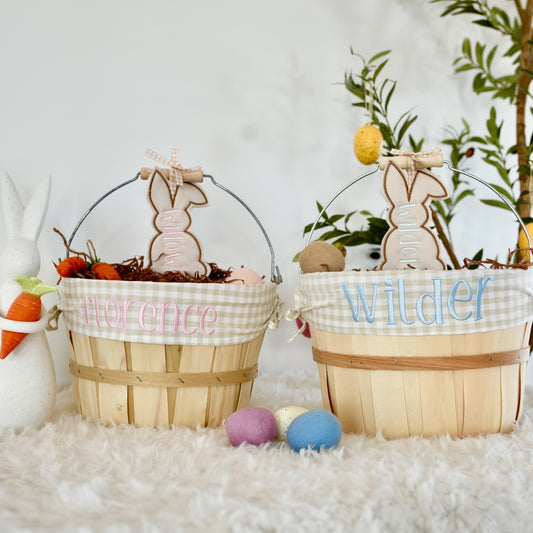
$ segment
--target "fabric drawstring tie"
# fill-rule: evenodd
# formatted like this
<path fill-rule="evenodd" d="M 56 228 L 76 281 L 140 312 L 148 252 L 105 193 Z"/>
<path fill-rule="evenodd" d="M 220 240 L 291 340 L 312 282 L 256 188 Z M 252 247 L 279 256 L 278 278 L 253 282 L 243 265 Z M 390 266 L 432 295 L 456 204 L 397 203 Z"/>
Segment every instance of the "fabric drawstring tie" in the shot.
<path fill-rule="evenodd" d="M 423 159 L 439 155 L 443 152 L 437 147 L 427 151 L 421 152 L 417 152 L 417 153 L 409 151 L 394 149 L 391 150 L 391 154 L 399 156 L 404 156 L 409 158 L 409 165 L 407 169 L 408 177 L 411 184 L 414 179 L 416 168 L 416 162 L 422 162 Z"/>

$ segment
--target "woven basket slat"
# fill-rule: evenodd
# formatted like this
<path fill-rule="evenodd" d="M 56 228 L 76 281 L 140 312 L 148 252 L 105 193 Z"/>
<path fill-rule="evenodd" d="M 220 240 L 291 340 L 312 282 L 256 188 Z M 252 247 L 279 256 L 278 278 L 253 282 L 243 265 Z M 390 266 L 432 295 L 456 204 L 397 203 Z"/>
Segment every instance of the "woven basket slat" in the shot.
<path fill-rule="evenodd" d="M 240 368 L 248 368 L 258 363 L 259 356 L 264 336 L 264 333 L 255 339 L 249 342 L 245 352 L 245 354 L 240 363 Z M 254 380 L 250 380 L 240 385 L 236 410 L 243 408 L 248 406 L 251 397 Z"/>
<path fill-rule="evenodd" d="M 74 378 L 77 382 L 81 411 L 89 418 L 95 420 L 99 418 L 97 387 L 97 383 L 82 379 Z M 90 366 L 94 366 L 89 336 L 88 337 L 72 332 L 70 337 L 75 355 L 75 359 L 78 363 Z"/>
<path fill-rule="evenodd" d="M 207 425 L 211 427 L 220 425 L 225 417 L 225 413 L 235 411 L 237 404 L 240 385 L 228 385 L 211 389 L 211 396 L 209 406 L 208 420 Z M 223 371 L 238 367 L 242 358 L 242 354 L 246 352 L 248 343 L 240 345 L 218 346 L 214 354 L 212 371 Z"/>
<path fill-rule="evenodd" d="M 168 425 L 168 401 L 166 388 L 156 387 L 133 387 L 133 404 L 134 420 L 129 420 L 139 427 L 153 425 L 157 426 L 162 425 Z M 131 343 L 131 370 L 135 371 L 166 372 L 166 358 L 165 345 L 138 343 Z"/>
<path fill-rule="evenodd" d="M 126 386 L 117 386 L 104 383 L 97 383 L 99 417 L 106 423 L 112 422 L 117 424 L 128 423 L 128 392 Z M 90 340 L 91 347 L 95 362 L 95 366 L 99 368 L 117 370 L 127 370 L 127 365 L 126 352 L 124 342 L 91 337 Z"/>
<path fill-rule="evenodd" d="M 176 395 L 176 407 L 173 420 L 173 424 L 194 427 L 197 425 L 205 426 L 207 423 L 207 411 L 209 403 L 209 387 L 179 388 Z M 216 348 L 209 346 L 204 347 L 198 346 L 183 346 L 181 353 L 181 361 L 179 371 L 185 373 L 207 372 L 212 369 L 213 354 Z"/>
<path fill-rule="evenodd" d="M 182 347 L 178 345 L 166 345 L 165 348 L 166 366 L 167 372 L 179 372 L 181 357 L 181 351 Z M 173 421 L 175 412 L 176 405 L 177 387 L 168 387 L 167 389 L 168 411 L 169 421 Z"/>

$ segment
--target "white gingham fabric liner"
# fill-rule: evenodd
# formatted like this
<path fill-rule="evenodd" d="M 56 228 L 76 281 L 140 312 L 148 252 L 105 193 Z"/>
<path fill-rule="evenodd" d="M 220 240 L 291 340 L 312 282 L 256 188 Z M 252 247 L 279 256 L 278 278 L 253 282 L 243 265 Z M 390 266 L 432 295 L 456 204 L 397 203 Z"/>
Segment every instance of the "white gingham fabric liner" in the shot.
<path fill-rule="evenodd" d="M 507 269 L 498 270 L 479 268 L 474 270 L 435 271 L 421 270 L 315 273 L 301 275 L 296 288 L 294 306 L 289 312 L 292 317 L 299 316 L 313 327 L 333 333 L 383 335 L 433 335 L 462 334 L 504 329 L 525 323 L 533 318 L 533 270 Z M 358 293 L 360 283 L 368 308 L 368 320 Z M 425 294 L 420 304 L 422 321 L 417 314 L 417 301 Z M 404 298 L 399 296 L 400 278 L 404 287 Z M 442 301 L 435 304 L 435 292 L 442 294 Z M 350 305 L 346 290 L 351 297 L 357 320 Z M 436 306 L 442 309 L 442 314 L 435 315 Z M 374 310 L 372 305 L 374 290 L 376 295 Z M 467 284 L 471 287 L 470 301 L 461 301 L 470 299 Z M 403 318 L 400 311 L 403 306 Z"/>
<path fill-rule="evenodd" d="M 124 341 L 157 344 L 214 346 L 245 343 L 253 339 L 265 330 L 271 317 L 277 312 L 279 304 L 277 286 L 269 281 L 256 285 L 181 283 L 130 282 L 64 278 L 59 285 L 57 306 L 63 313 L 66 328 L 84 335 Z M 175 308 L 166 306 L 163 322 L 160 322 L 162 305 L 175 303 L 179 311 L 178 329 L 175 334 Z M 216 311 L 216 322 L 212 309 L 207 309 L 203 333 L 200 326 L 201 312 L 212 306 Z M 181 321 L 185 312 L 185 331 Z M 96 317 L 96 302 L 98 306 L 98 321 Z"/>

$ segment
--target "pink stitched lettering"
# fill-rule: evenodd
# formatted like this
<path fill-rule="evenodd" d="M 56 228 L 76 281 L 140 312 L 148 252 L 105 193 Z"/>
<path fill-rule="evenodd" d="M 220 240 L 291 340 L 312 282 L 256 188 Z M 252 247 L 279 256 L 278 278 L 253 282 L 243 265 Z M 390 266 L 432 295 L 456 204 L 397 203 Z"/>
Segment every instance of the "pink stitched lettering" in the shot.
<path fill-rule="evenodd" d="M 209 332 L 205 328 L 205 323 L 207 322 L 213 325 L 217 320 L 217 314 L 216 310 L 213 306 L 209 306 L 204 309 L 201 315 L 200 320 L 200 329 L 203 334 L 208 335 L 212 335 L 215 331 L 214 326 Z M 208 313 L 211 315 L 208 317 Z"/>
<path fill-rule="evenodd" d="M 84 307 L 86 323 L 88 325 L 90 325 L 89 316 L 89 307 L 88 305 L 90 302 L 93 306 L 94 309 L 94 302 L 92 298 L 88 296 L 87 296 L 84 301 Z"/>
<path fill-rule="evenodd" d="M 99 307 L 98 298 L 95 294 L 94 298 L 95 310 L 95 319 L 97 324 L 99 328 L 102 328 L 103 327 L 101 322 L 99 312 L 100 314 Z"/>
<path fill-rule="evenodd" d="M 198 328 L 196 327 L 190 330 L 188 330 L 187 325 L 188 314 L 192 308 L 195 308 L 197 314 L 199 311 L 199 306 L 197 305 L 188 305 L 183 312 L 182 319 L 182 329 L 184 333 L 188 335 L 193 334 L 197 332 Z"/>
<path fill-rule="evenodd" d="M 155 330 L 156 326 L 149 328 L 145 325 L 145 319 L 147 318 L 152 319 L 157 317 L 157 311 L 155 305 L 151 302 L 146 302 L 142 304 L 142 305 L 139 311 L 138 319 L 140 327 L 145 331 L 151 331 Z M 150 308 L 151 313 L 147 315 L 146 312 L 147 308 Z"/>
<path fill-rule="evenodd" d="M 174 315 L 173 332 L 176 333 L 178 329 L 179 325 L 179 310 L 175 302 L 161 302 L 160 307 L 160 318 L 159 323 L 160 325 L 159 330 L 160 334 L 165 332 L 165 328 L 166 310 L 171 306 L 174 311 Z"/>
<path fill-rule="evenodd" d="M 121 320 L 119 304 L 115 299 L 107 298 L 104 307 L 104 315 L 108 326 L 113 329 L 117 328 Z M 113 323 L 110 322 L 109 315 L 109 311 L 110 303 L 114 305 L 115 311 L 116 321 Z"/>
<path fill-rule="evenodd" d="M 127 329 L 127 315 L 130 305 L 137 305 L 137 302 L 134 300 L 123 300 L 122 313 L 123 313 L 122 320 L 122 329 L 125 330 Z"/>

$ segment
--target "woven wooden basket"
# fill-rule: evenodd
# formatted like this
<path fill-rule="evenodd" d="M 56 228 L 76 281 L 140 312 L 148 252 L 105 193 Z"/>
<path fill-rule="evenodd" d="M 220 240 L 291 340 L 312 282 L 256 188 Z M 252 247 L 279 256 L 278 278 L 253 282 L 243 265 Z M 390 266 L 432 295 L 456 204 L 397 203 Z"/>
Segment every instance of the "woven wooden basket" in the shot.
<path fill-rule="evenodd" d="M 192 427 L 201 426 L 218 426 L 235 410 L 248 406 L 256 373 L 263 335 L 247 343 L 222 346 L 192 346 L 133 343 L 87 336 L 71 331 L 67 331 L 71 353 L 70 370 L 72 374 L 77 406 L 81 414 L 92 420 L 100 420 L 108 424 L 130 423 L 139 426 L 166 426 L 172 424 Z"/>
<path fill-rule="evenodd" d="M 373 272 L 341 272 L 321 274 L 302 274 L 299 281 L 301 315 L 310 325 L 313 355 L 319 373 L 323 404 L 340 419 L 344 431 L 374 435 L 380 431 L 385 438 L 398 438 L 416 435 L 430 436 L 448 434 L 454 437 L 511 431 L 522 412 L 526 366 L 530 351 L 531 316 L 518 317 L 512 328 L 485 330 L 456 334 L 422 334 L 418 331 L 412 334 L 369 334 L 361 324 L 354 324 L 351 332 L 340 332 L 333 327 L 341 305 L 349 305 L 339 297 L 317 301 L 317 308 L 331 307 L 324 311 L 331 319 L 329 327 L 312 316 L 306 296 L 320 290 L 325 278 L 314 280 L 313 276 L 335 276 L 339 287 L 343 281 L 353 283 L 355 273 L 358 281 L 372 278 Z M 396 287 L 403 271 L 381 271 L 390 278 L 390 287 Z M 377 171 L 376 169 L 354 180 L 329 200 L 323 211 L 347 188 Z M 453 168 L 446 162 L 451 169 L 487 185 L 483 180 Z M 447 270 L 437 274 L 446 280 Z M 321 212 L 312 229 L 311 236 L 321 216 Z"/>
<path fill-rule="evenodd" d="M 313 345 L 313 352 L 319 373 L 324 406 L 339 417 L 344 431 L 374 435 L 380 431 L 385 438 L 396 438 L 414 435 L 432 436 L 447 433 L 454 437 L 500 432 L 510 432 L 521 415 L 531 326 L 530 322 L 510 329 L 473 334 L 436 336 L 393 336 L 347 335 L 310 328 Z"/>
<path fill-rule="evenodd" d="M 204 175 L 216 186 L 227 192 L 247 209 L 261 229 L 271 251 L 271 280 L 261 285 L 242 286 L 211 284 L 169 283 L 156 284 L 164 289 L 166 301 L 175 303 L 184 291 L 191 295 L 188 307 L 197 309 L 207 304 L 205 291 L 216 285 L 220 301 L 229 300 L 234 305 L 246 306 L 240 314 L 245 318 L 236 327 L 237 331 L 248 329 L 249 302 L 245 293 L 254 292 L 259 310 L 249 330 L 257 332 L 253 338 L 237 343 L 189 344 L 171 339 L 167 342 L 135 342 L 125 339 L 83 334 L 83 328 L 74 327 L 75 322 L 69 314 L 72 310 L 82 315 L 83 300 L 93 294 L 85 288 L 83 282 L 122 284 L 121 293 L 129 303 L 135 300 L 135 287 L 138 282 L 70 279 L 63 280 L 59 288 L 58 307 L 64 314 L 71 357 L 70 366 L 78 409 L 87 418 L 110 424 L 130 423 L 139 426 L 167 426 L 173 424 L 192 427 L 203 426 L 217 427 L 233 412 L 249 404 L 263 338 L 270 318 L 278 306 L 276 285 L 282 282 L 271 243 L 263 227 L 253 212 L 239 197 L 215 181 L 213 177 Z M 90 208 L 78 224 L 69 240 L 69 245 L 85 217 L 111 193 L 107 193 Z M 74 292 L 76 299 L 64 295 L 61 288 L 66 283 Z M 120 185 L 110 192 L 136 180 L 140 174 Z M 119 323 L 118 317 L 115 325 L 111 324 L 109 330 L 113 335 Z M 108 307 L 105 311 L 107 321 Z"/>

